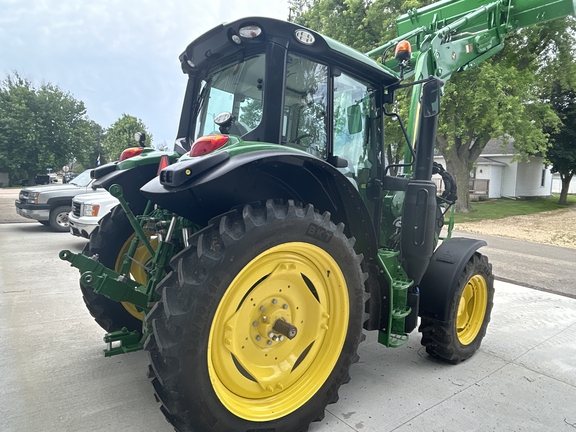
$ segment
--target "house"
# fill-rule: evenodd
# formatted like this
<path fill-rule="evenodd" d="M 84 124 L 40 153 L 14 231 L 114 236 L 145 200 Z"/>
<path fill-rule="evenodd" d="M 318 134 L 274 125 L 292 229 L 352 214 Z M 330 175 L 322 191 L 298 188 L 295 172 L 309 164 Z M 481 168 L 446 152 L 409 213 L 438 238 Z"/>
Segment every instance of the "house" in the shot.
<path fill-rule="evenodd" d="M 517 153 L 513 146 L 514 138 L 509 138 L 506 144 L 502 138 L 490 140 L 475 164 L 471 173 L 470 186 L 470 193 L 476 195 L 483 195 L 492 198 L 501 198 L 542 197 L 551 195 L 552 177 L 550 167 L 546 166 L 542 157 L 534 156 L 527 160 L 513 160 Z M 434 160 L 446 167 L 444 159 L 441 155 L 436 155 Z"/>

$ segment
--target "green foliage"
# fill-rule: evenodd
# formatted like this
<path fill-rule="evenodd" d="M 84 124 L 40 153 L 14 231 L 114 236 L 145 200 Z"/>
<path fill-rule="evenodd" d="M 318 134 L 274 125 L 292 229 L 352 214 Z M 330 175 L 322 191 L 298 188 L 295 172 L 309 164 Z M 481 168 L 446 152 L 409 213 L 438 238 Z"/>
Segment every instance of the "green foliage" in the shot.
<path fill-rule="evenodd" d="M 134 134 L 137 132 L 143 132 L 147 135 L 143 146 L 151 146 L 152 140 L 152 136 L 148 131 L 142 120 L 124 113 L 118 120 L 107 129 L 105 139 L 103 145 L 104 152 L 108 161 L 118 160 L 123 150 L 127 148 L 136 146 L 139 144 L 135 141 Z"/>
<path fill-rule="evenodd" d="M 0 168 L 7 170 L 14 182 L 26 176 L 32 185 L 35 174 L 45 173 L 47 168 L 57 171 L 72 161 L 77 154 L 82 158 L 84 154 L 97 150 L 101 144 L 102 129 L 88 119 L 83 102 L 77 100 L 70 94 L 51 84 L 45 84 L 37 88 L 28 80 L 15 73 L 0 83 Z"/>
<path fill-rule="evenodd" d="M 560 174 L 562 185 L 559 204 L 567 204 L 569 184 L 576 172 L 576 31 L 576 20 L 572 17 L 562 20 L 554 21 L 550 27 L 539 27 L 537 34 L 526 38 L 526 44 L 525 49 L 530 49 L 530 45 L 543 45 L 542 51 L 547 54 L 544 60 L 538 62 L 539 74 L 542 78 L 542 98 L 550 103 L 550 107 L 560 119 L 559 129 L 549 130 L 550 136 L 550 147 L 546 154 L 546 159 L 552 166 L 552 171 Z"/>

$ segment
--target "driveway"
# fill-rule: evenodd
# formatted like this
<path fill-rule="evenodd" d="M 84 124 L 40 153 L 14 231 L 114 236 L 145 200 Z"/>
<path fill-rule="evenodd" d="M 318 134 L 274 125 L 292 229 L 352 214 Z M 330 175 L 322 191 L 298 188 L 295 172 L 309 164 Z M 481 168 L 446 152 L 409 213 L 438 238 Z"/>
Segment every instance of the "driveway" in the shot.
<path fill-rule="evenodd" d="M 360 361 L 351 367 L 351 382 L 341 388 L 339 402 L 329 406 L 324 419 L 310 426 L 310 432 L 387 432 L 488 430 L 495 431 L 573 431 L 576 426 L 576 367 L 576 300 L 498 281 L 492 318 L 483 346 L 472 358 L 454 367 L 430 358 L 420 345 L 420 334 L 413 332 L 406 346 L 394 349 L 377 344 L 377 332 L 369 332 L 359 351 Z M 154 399 L 152 387 L 146 375 L 148 359 L 144 351 L 108 358 L 103 357 L 103 332 L 86 311 L 78 286 L 78 271 L 57 257 L 60 249 L 80 252 L 87 241 L 64 233 L 54 233 L 37 223 L 0 224 L 0 399 L 0 430 L 8 432 L 41 431 L 45 432 L 84 431 L 168 432 L 173 430 L 165 420 Z"/>

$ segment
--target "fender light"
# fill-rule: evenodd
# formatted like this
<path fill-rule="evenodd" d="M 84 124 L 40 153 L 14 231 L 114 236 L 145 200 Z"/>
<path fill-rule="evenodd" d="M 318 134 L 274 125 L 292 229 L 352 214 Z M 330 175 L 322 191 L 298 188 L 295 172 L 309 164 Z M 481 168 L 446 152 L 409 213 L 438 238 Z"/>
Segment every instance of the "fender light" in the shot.
<path fill-rule="evenodd" d="M 119 161 L 123 161 L 141 154 L 143 151 L 143 147 L 131 147 L 133 148 L 128 148 L 126 149 L 121 153 Z"/>
<path fill-rule="evenodd" d="M 202 156 L 206 154 L 210 153 L 220 148 L 225 145 L 228 141 L 228 135 L 209 135 L 200 138 L 195 141 L 190 151 L 190 156 Z"/>

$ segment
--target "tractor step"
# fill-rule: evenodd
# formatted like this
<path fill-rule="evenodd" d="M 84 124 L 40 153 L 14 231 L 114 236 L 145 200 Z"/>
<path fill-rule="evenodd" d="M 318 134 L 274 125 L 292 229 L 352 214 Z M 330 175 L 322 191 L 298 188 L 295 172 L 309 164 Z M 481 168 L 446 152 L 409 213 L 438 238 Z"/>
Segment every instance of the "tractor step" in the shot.
<path fill-rule="evenodd" d="M 138 331 L 129 331 L 125 326 L 121 330 L 109 333 L 104 336 L 104 342 L 108 344 L 108 348 L 104 350 L 103 349 L 105 357 L 137 351 L 143 349 L 143 345 L 141 342 L 141 337 Z"/>

